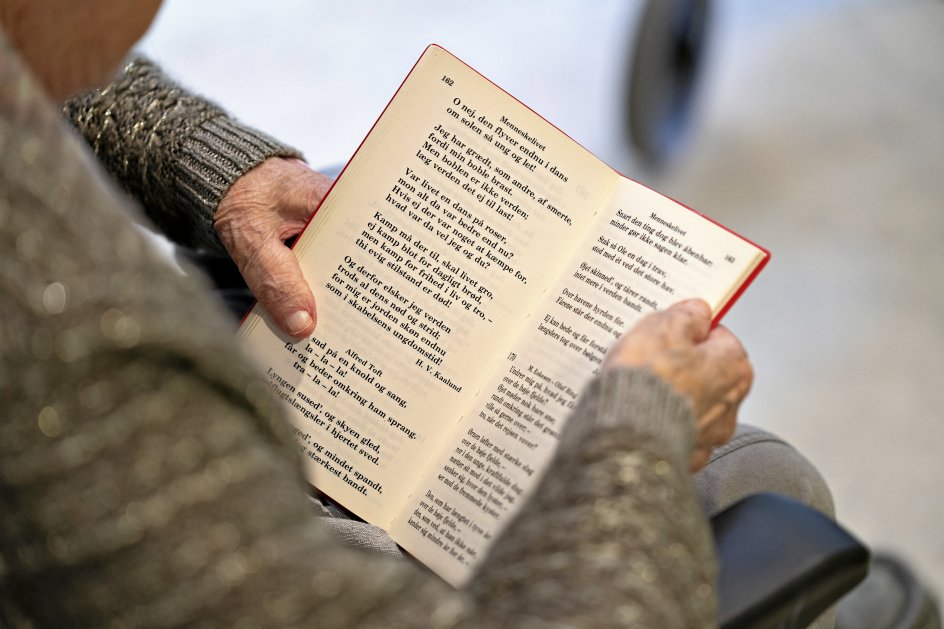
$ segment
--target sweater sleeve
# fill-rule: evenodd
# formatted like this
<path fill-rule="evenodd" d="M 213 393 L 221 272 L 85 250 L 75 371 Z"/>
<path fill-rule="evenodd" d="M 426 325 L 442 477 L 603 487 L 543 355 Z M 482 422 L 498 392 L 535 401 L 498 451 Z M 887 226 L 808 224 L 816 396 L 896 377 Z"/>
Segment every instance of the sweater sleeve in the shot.
<path fill-rule="evenodd" d="M 213 216 L 222 197 L 239 177 L 271 156 L 301 156 L 297 151 L 229 117 L 213 103 L 187 92 L 166 76 L 153 62 L 141 57 L 132 57 L 112 84 L 104 88 L 81 93 L 67 100 L 62 107 L 65 115 L 89 144 L 101 163 L 126 191 L 139 201 L 151 221 L 169 238 L 184 246 L 224 251 L 213 227 Z"/>

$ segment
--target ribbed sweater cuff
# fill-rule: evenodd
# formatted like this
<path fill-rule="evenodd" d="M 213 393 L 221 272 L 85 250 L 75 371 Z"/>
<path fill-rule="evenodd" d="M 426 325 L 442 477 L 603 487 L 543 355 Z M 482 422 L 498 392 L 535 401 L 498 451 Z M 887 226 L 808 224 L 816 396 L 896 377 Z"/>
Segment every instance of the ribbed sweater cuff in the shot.
<path fill-rule="evenodd" d="M 696 425 L 688 398 L 675 391 L 670 385 L 647 369 L 616 368 L 604 371 L 595 378 L 585 390 L 578 406 L 568 423 L 561 438 L 561 450 L 577 447 L 586 434 L 596 429 L 608 429 L 625 427 L 647 443 L 647 447 L 673 460 L 687 469 L 688 459 L 695 443 Z"/>
<path fill-rule="evenodd" d="M 198 244 L 220 251 L 224 250 L 213 227 L 213 216 L 222 198 L 237 179 L 269 157 L 302 157 L 299 152 L 278 142 L 270 137 L 224 116 L 215 116 L 198 125 L 183 144 L 177 166 L 178 191 L 189 197 L 192 207 L 200 210 L 205 229 L 203 235 Z"/>

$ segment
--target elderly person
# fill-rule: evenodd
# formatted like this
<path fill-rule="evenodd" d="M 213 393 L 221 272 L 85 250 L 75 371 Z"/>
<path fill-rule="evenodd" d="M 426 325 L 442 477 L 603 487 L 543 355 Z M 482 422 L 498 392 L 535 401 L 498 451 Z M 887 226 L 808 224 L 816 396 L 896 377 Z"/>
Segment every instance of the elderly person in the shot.
<path fill-rule="evenodd" d="M 614 347 L 601 374 L 584 392 L 548 477 L 501 538 L 468 589 L 457 593 L 412 562 L 348 549 L 313 516 L 280 412 L 230 339 L 230 327 L 209 301 L 203 284 L 171 271 L 131 227 L 138 208 L 114 187 L 103 164 L 141 204 L 153 222 L 184 244 L 229 249 L 252 288 L 286 331 L 304 337 L 315 325 L 314 299 L 281 241 L 299 230 L 326 190 L 327 181 L 297 160 L 294 151 L 229 119 L 217 108 L 178 89 L 145 60 L 130 63 L 110 88 L 74 96 L 64 109 L 89 142 L 91 152 L 64 122 L 57 103 L 87 87 L 103 85 L 150 22 L 159 2 L 96 0 L 0 0 L 0 409 L 0 619 L 15 626 L 215 624 L 365 626 L 525 625 L 551 621 L 581 625 L 708 626 L 715 620 L 714 561 L 706 521 L 688 472 L 733 434 L 737 408 L 751 384 L 751 368 L 738 341 L 724 328 L 712 330 L 706 304 L 688 301 L 643 321 Z M 711 509 L 734 497 L 725 473 L 702 474 L 701 500 Z M 767 467 L 772 475 L 790 478 L 800 464 L 782 457 Z M 828 510 L 828 495 L 817 485 L 802 496 Z"/>

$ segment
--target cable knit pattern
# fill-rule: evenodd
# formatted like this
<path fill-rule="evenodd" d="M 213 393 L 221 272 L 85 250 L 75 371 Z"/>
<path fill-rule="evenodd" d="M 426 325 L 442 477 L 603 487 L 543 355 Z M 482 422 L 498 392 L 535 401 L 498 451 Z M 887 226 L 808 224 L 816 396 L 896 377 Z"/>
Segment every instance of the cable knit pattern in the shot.
<path fill-rule="evenodd" d="M 125 189 L 142 204 L 148 216 L 169 238 L 182 245 L 197 249 L 209 248 L 222 253 L 224 249 L 213 227 L 213 216 L 222 197 L 237 178 L 270 156 L 299 156 L 298 152 L 225 116 L 224 112 L 212 103 L 183 91 L 151 62 L 137 56 L 128 62 L 120 76 L 108 87 L 75 95 L 64 104 L 63 112 L 87 141 L 102 164 Z"/>
<path fill-rule="evenodd" d="M 468 590 L 457 592 L 411 561 L 348 549 L 314 516 L 279 407 L 232 341 L 228 323 L 207 298 L 200 282 L 171 271 L 151 252 L 128 218 L 135 211 L 71 133 L 0 37 L 0 623 L 14 626 L 449 626 L 709 627 L 715 621 L 712 547 L 683 462 L 689 453 L 693 420 L 686 403 L 646 371 L 605 374 L 586 394 L 572 420 L 574 427 L 533 498 L 500 538 Z M 182 142 L 153 124 L 189 112 L 211 112 L 179 93 L 170 113 L 143 112 L 147 148 L 226 142 L 228 125 L 216 111 L 173 129 L 202 131 Z M 140 155 L 115 171 L 163 208 L 190 194 L 147 181 L 149 173 L 166 167 Z"/>

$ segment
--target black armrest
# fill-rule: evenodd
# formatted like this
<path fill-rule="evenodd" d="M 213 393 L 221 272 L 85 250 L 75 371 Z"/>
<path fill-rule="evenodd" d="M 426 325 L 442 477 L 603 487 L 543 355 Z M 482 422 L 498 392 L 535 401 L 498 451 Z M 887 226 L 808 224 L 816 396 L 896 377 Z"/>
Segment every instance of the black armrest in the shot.
<path fill-rule="evenodd" d="M 713 517 L 711 522 L 720 565 L 718 584 L 722 627 L 729 629 L 740 627 L 806 627 L 831 605 L 866 577 L 870 552 L 830 518 L 795 500 L 777 494 L 757 494 L 744 499 Z"/>

